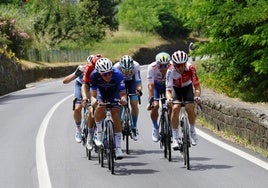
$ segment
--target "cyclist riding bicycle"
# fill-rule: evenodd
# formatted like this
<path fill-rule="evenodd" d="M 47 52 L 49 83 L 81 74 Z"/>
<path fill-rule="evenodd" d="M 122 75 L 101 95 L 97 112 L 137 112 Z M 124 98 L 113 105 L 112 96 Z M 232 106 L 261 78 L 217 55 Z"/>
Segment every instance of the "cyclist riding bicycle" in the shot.
<path fill-rule="evenodd" d="M 82 107 L 81 102 L 82 104 L 82 98 L 81 89 L 84 72 L 85 69 L 88 64 L 90 64 L 91 60 L 93 59 L 94 55 L 89 55 L 91 56 L 88 56 L 86 64 L 82 65 L 79 65 L 75 71 L 71 74 L 67 76 L 63 79 L 63 84 L 67 84 L 74 80 L 75 80 L 74 96 L 73 105 L 73 116 L 75 123 L 76 127 L 76 131 L 75 138 L 76 142 L 81 143 L 82 139 L 81 130 L 81 123 L 82 117 L 81 113 Z"/>
<path fill-rule="evenodd" d="M 82 95 L 82 106 L 85 107 L 86 107 L 86 105 L 89 100 L 89 93 L 90 75 L 93 70 L 94 70 L 97 60 L 103 57 L 101 54 L 95 54 L 90 60 L 85 69 L 84 75 L 83 75 L 81 91 Z M 91 115 L 89 115 L 87 121 L 88 125 L 88 129 L 87 142 L 86 146 L 90 151 L 93 147 L 93 142 L 94 120 Z"/>
<path fill-rule="evenodd" d="M 183 51 L 178 50 L 172 54 L 172 62 L 173 66 L 170 66 L 167 72 L 166 83 L 166 97 L 170 104 L 172 104 L 172 101 L 182 101 L 180 100 L 189 101 L 195 101 L 199 104 L 202 102 L 200 97 L 201 93 L 201 89 L 197 74 L 196 75 L 196 70 L 194 66 L 188 62 L 188 58 L 187 54 Z M 171 117 L 172 127 L 172 134 L 173 138 L 172 149 L 179 149 L 178 141 L 179 137 L 178 131 L 180 106 L 179 104 L 173 104 L 172 107 Z M 194 109 L 194 103 L 190 103 L 185 105 L 188 114 L 190 125 L 190 133 L 191 141 L 193 146 L 197 145 L 197 141 L 198 141 L 195 129 L 195 123 L 196 115 Z"/>
<path fill-rule="evenodd" d="M 101 58 L 96 62 L 95 69 L 90 76 L 91 83 L 90 84 L 90 90 L 91 104 L 95 107 L 95 111 L 94 115 L 95 123 L 97 127 L 97 136 L 94 143 L 98 146 L 102 145 L 102 123 L 105 118 L 106 114 L 106 107 L 98 105 L 98 103 L 105 102 L 110 102 L 114 104 L 111 109 L 111 113 L 114 124 L 115 148 L 115 155 L 116 159 L 122 159 L 124 155 L 121 148 L 121 133 L 122 129 L 120 117 L 120 106 L 116 100 L 116 99 L 120 99 L 119 102 L 122 106 L 127 104 L 125 88 L 124 75 L 119 70 L 113 67 L 113 63 L 107 58 Z"/>
<path fill-rule="evenodd" d="M 150 111 L 150 115 L 153 125 L 152 135 L 152 139 L 155 143 L 159 141 L 159 129 L 158 120 L 159 112 L 158 114 L 159 106 L 159 99 L 161 95 L 165 96 L 166 88 L 165 81 L 166 83 L 166 73 L 168 68 L 170 64 L 170 55 L 165 52 L 161 52 L 156 55 L 156 57 L 155 61 L 151 63 L 148 67 L 148 72 L 147 76 L 148 82 L 148 87 L 149 103 L 146 109 Z M 151 103 L 152 96 L 154 99 L 153 104 L 149 104 Z"/>
<path fill-rule="evenodd" d="M 139 137 L 139 133 L 137 128 L 137 124 L 139 112 L 138 103 L 138 96 L 142 96 L 142 84 L 140 74 L 140 65 L 138 62 L 134 61 L 132 57 L 128 55 L 123 55 L 125 56 L 122 56 L 119 62 L 115 63 L 114 67 L 120 70 L 124 75 L 125 82 L 125 86 L 128 92 L 128 94 L 137 94 L 135 95 L 131 95 L 130 98 L 131 113 L 133 122 L 131 129 L 132 129 L 132 134 L 131 136 L 133 140 L 137 141 Z"/>

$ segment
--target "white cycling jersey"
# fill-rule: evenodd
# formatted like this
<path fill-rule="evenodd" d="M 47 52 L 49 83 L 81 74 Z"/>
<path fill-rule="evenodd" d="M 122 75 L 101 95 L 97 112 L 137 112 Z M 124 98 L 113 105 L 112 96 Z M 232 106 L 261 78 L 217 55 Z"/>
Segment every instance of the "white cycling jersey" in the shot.
<path fill-rule="evenodd" d="M 125 73 L 124 75 L 124 79 L 127 80 L 132 80 L 133 78 L 137 81 L 141 81 L 140 72 L 140 64 L 138 62 L 134 61 L 133 60 L 134 66 L 134 67 L 131 72 L 126 75 Z M 122 71 L 123 73 L 122 69 L 122 65 L 121 67 L 120 62 L 118 62 L 114 64 L 114 67 Z"/>
<path fill-rule="evenodd" d="M 166 75 L 163 75 L 160 70 L 159 65 L 158 67 L 157 62 L 155 62 L 151 63 L 148 67 L 148 70 L 147 77 L 149 85 L 151 83 L 159 85 L 165 85 L 166 79 Z"/>

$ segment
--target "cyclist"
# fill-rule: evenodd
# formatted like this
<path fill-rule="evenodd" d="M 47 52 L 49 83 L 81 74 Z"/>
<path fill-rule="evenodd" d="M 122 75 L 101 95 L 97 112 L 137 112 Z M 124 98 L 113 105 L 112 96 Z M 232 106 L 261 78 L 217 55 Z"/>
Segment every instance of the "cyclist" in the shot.
<path fill-rule="evenodd" d="M 165 52 L 161 52 L 156 55 L 156 57 L 155 61 L 151 63 L 148 67 L 148 72 L 147 76 L 148 82 L 148 87 L 149 103 L 146 109 L 150 111 L 150 115 L 153 125 L 152 135 L 152 139 L 155 143 L 159 141 L 159 130 L 158 119 L 159 113 L 158 115 L 159 103 L 159 99 L 161 95 L 165 95 L 166 88 L 165 84 L 166 78 L 166 73 L 168 68 L 170 64 L 170 55 Z M 151 99 L 154 98 L 153 104 L 149 104 L 152 103 Z"/>
<path fill-rule="evenodd" d="M 94 143 L 98 146 L 102 145 L 102 123 L 105 118 L 106 112 L 106 107 L 98 105 L 98 103 L 104 102 L 119 103 L 114 99 L 120 99 L 119 102 L 122 105 L 126 105 L 127 99 L 126 101 L 126 96 L 124 78 L 123 74 L 117 69 L 113 67 L 113 63 L 107 58 L 101 58 L 96 62 L 95 69 L 91 74 L 90 77 L 91 82 L 90 87 L 91 104 L 94 106 L 95 110 L 94 117 L 97 128 L 97 135 Z M 111 111 L 112 118 L 114 123 L 115 149 L 115 155 L 116 159 L 122 159 L 124 155 L 121 148 L 121 134 L 122 128 L 120 118 L 120 106 L 117 104 L 112 106 Z"/>
<path fill-rule="evenodd" d="M 138 96 L 142 96 L 142 84 L 140 74 L 140 65 L 138 62 L 134 61 L 132 57 L 128 55 L 123 55 L 125 56 L 122 56 L 119 62 L 115 63 L 114 67 L 118 69 L 124 74 L 125 84 L 127 90 L 129 94 L 137 94 L 135 95 L 131 95 L 130 97 L 130 101 L 131 111 L 133 122 L 131 129 L 132 129 L 132 134 L 131 136 L 133 140 L 137 141 L 139 138 L 139 133 L 137 127 L 137 122 L 139 113 L 138 102 Z"/>
<path fill-rule="evenodd" d="M 73 103 L 73 115 L 76 127 L 76 131 L 75 138 L 76 142 L 81 143 L 82 139 L 81 130 L 81 121 L 82 117 L 81 113 L 82 107 L 81 103 L 82 99 L 81 89 L 83 76 L 85 68 L 90 62 L 94 56 L 95 55 L 90 55 L 89 57 L 88 55 L 87 61 L 85 65 L 79 65 L 75 71 L 71 74 L 67 76 L 63 79 L 63 83 L 66 84 L 70 83 L 71 81 L 75 80 L 74 98 Z"/>
<path fill-rule="evenodd" d="M 90 78 L 89 78 L 92 71 L 94 70 L 95 66 L 97 60 L 103 57 L 101 54 L 95 54 L 90 61 L 90 63 L 88 63 L 85 69 L 84 75 L 83 75 L 81 91 L 82 95 L 82 105 L 84 108 L 89 100 L 89 88 Z M 93 130 L 94 120 L 90 114 L 88 117 L 87 123 L 88 121 L 88 129 L 87 142 L 86 146 L 90 151 L 93 147 Z"/>
<path fill-rule="evenodd" d="M 185 101 L 195 101 L 199 104 L 202 102 L 200 97 L 201 93 L 201 89 L 197 74 L 196 75 L 196 70 L 194 66 L 188 62 L 188 58 L 187 54 L 183 51 L 178 50 L 172 54 L 172 62 L 173 66 L 170 66 L 167 72 L 166 83 L 166 95 L 167 99 L 171 104 L 171 101 L 181 101 L 182 99 Z M 172 127 L 172 134 L 173 138 L 172 149 L 179 149 L 178 138 L 179 140 L 178 129 L 179 120 L 178 118 L 180 110 L 180 105 L 175 103 L 172 107 L 171 117 Z M 194 109 L 194 103 L 189 103 L 191 104 L 186 104 L 186 110 L 188 114 L 190 125 L 190 134 L 192 145 L 196 145 L 198 140 L 195 129 L 195 123 L 196 115 Z"/>

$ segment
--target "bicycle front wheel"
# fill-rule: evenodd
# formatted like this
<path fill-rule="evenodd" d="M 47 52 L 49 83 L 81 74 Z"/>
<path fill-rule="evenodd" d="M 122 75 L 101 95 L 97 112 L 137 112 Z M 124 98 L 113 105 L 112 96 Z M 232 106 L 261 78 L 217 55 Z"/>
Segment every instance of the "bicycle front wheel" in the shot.
<path fill-rule="evenodd" d="M 189 137 L 189 129 L 188 125 L 186 121 L 181 121 L 182 125 L 181 123 L 183 131 L 183 151 L 184 161 L 184 165 L 186 165 L 186 167 L 189 171 L 190 167 L 189 151 L 190 142 Z"/>
<path fill-rule="evenodd" d="M 113 126 L 114 126 L 112 121 L 108 121 L 106 126 L 107 126 L 108 145 L 107 157 L 108 161 L 108 167 L 110 171 L 111 169 L 111 174 L 114 174 L 114 168 L 115 152 L 115 146 L 114 135 Z"/>

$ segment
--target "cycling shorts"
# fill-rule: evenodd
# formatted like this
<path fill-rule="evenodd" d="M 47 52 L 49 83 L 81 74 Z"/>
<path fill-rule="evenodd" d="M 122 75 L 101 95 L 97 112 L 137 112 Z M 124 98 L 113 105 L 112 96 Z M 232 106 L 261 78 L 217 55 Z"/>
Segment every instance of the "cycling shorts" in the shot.
<path fill-rule="evenodd" d="M 194 98 L 193 87 L 192 83 L 187 86 L 179 88 L 177 87 L 173 87 L 172 93 L 173 99 L 173 100 L 177 100 L 182 101 L 182 99 L 185 101 L 194 101 Z"/>

